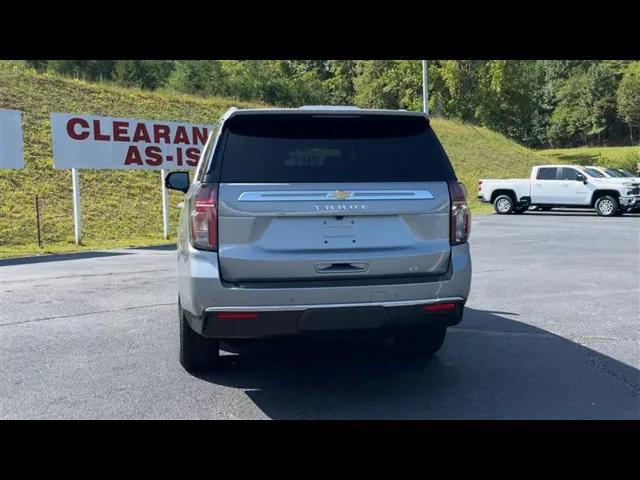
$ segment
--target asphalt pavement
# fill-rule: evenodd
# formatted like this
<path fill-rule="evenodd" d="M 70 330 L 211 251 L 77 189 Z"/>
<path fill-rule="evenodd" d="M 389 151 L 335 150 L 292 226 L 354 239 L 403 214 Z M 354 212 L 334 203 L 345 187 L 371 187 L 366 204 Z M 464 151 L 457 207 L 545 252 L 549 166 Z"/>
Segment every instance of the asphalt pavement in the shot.
<path fill-rule="evenodd" d="M 464 322 L 450 330 L 443 348 L 431 361 L 396 359 L 388 342 L 378 340 L 264 341 L 227 349 L 220 371 L 194 376 L 184 371 L 178 362 L 177 296 L 173 247 L 117 250 L 0 261 L 0 418 L 63 419 L 504 419 L 640 419 L 640 214 L 603 219 L 590 212 L 553 211 L 504 216 L 480 214 L 473 219 L 471 240 L 474 274 Z"/>

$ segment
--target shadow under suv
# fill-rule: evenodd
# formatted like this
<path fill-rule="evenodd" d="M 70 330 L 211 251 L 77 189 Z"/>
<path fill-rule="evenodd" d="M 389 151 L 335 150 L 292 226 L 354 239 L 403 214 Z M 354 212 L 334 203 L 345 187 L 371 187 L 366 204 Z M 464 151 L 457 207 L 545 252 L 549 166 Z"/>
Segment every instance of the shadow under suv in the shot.
<path fill-rule="evenodd" d="M 180 337 L 180 361 L 188 371 L 215 366 L 219 355 L 219 340 L 346 332 L 353 333 L 375 330 L 392 338 L 401 353 L 431 355 L 442 346 L 448 326 L 460 323 L 470 288 L 471 264 L 468 242 L 470 219 L 465 192 L 425 114 L 405 111 L 367 110 L 350 107 L 304 107 L 296 109 L 231 109 L 222 117 L 217 133 L 209 138 L 192 182 L 187 172 L 174 172 L 166 176 L 166 186 L 187 193 L 179 221 L 177 242 Z"/>

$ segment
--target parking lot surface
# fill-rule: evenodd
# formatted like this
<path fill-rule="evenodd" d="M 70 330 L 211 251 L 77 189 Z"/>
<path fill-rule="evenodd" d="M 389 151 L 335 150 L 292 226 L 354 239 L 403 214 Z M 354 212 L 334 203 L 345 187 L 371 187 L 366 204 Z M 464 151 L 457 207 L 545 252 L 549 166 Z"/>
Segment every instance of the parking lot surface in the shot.
<path fill-rule="evenodd" d="M 474 272 L 470 297 L 462 324 L 450 330 L 443 349 L 429 362 L 395 358 L 387 342 L 378 340 L 274 341 L 254 342 L 226 352 L 220 371 L 194 376 L 183 370 L 179 363 L 174 248 L 130 249 L 2 261 L 0 271 L 2 300 L 0 324 L 0 418 L 143 419 L 574 419 L 640 419 L 640 214 L 603 219 L 590 212 L 555 211 L 503 216 L 486 215 L 474 217 L 471 238 Z"/>

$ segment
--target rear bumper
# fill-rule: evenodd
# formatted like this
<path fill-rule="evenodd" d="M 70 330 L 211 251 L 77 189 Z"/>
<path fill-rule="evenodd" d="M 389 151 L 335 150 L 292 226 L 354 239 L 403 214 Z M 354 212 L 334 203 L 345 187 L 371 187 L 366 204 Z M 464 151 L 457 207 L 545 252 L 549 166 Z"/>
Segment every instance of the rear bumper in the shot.
<path fill-rule="evenodd" d="M 244 338 L 302 333 L 313 331 L 386 329 L 404 325 L 437 321 L 454 324 L 461 320 L 463 306 L 469 294 L 471 278 L 471 261 L 468 243 L 452 247 L 448 272 L 443 275 L 418 281 L 388 279 L 383 281 L 359 282 L 344 281 L 338 284 L 316 284 L 290 283 L 241 286 L 225 284 L 220 278 L 217 253 L 194 250 L 189 244 L 178 248 L 178 286 L 181 303 L 187 318 L 194 329 L 205 336 L 221 338 Z M 457 303 L 456 311 L 451 312 L 424 312 L 421 305 L 445 301 Z M 258 312 L 258 319 L 217 320 L 216 312 Z"/>
<path fill-rule="evenodd" d="M 362 333 L 367 332 L 382 335 L 391 335 L 404 330 L 422 328 L 436 325 L 447 326 L 456 325 L 462 320 L 464 305 L 462 299 L 457 299 L 453 310 L 425 312 L 422 305 L 392 306 L 379 305 L 327 308 L 310 308 L 303 310 L 287 310 L 279 311 L 271 310 L 258 312 L 256 318 L 245 318 L 221 319 L 217 318 L 218 312 L 209 310 L 199 317 L 195 317 L 186 313 L 189 322 L 193 329 L 203 336 L 211 338 L 230 339 L 262 338 L 301 335 L 325 335 Z M 245 308 L 245 312 L 252 309 Z"/>

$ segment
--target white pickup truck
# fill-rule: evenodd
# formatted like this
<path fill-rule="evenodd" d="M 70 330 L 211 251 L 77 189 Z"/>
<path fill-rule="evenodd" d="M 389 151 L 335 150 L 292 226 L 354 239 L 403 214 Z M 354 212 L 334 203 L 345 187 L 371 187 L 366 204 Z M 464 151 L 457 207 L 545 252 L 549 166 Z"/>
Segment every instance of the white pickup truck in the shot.
<path fill-rule="evenodd" d="M 478 185 L 478 197 L 481 201 L 493 204 L 495 211 L 499 214 L 522 213 L 533 205 L 544 210 L 549 210 L 554 207 L 594 208 L 600 216 L 612 216 L 621 214 L 640 205 L 640 182 L 626 178 L 607 178 L 602 175 L 596 176 L 583 167 L 575 165 L 542 165 L 533 167 L 530 179 L 480 179 Z"/>
<path fill-rule="evenodd" d="M 626 178 L 627 181 L 640 182 L 640 177 L 635 176 L 626 170 L 622 169 L 615 168 L 611 168 L 596 166 L 585 166 L 584 169 L 589 173 L 593 173 L 596 177 L 598 173 L 605 177 L 609 178 L 613 178 L 622 179 Z"/>

